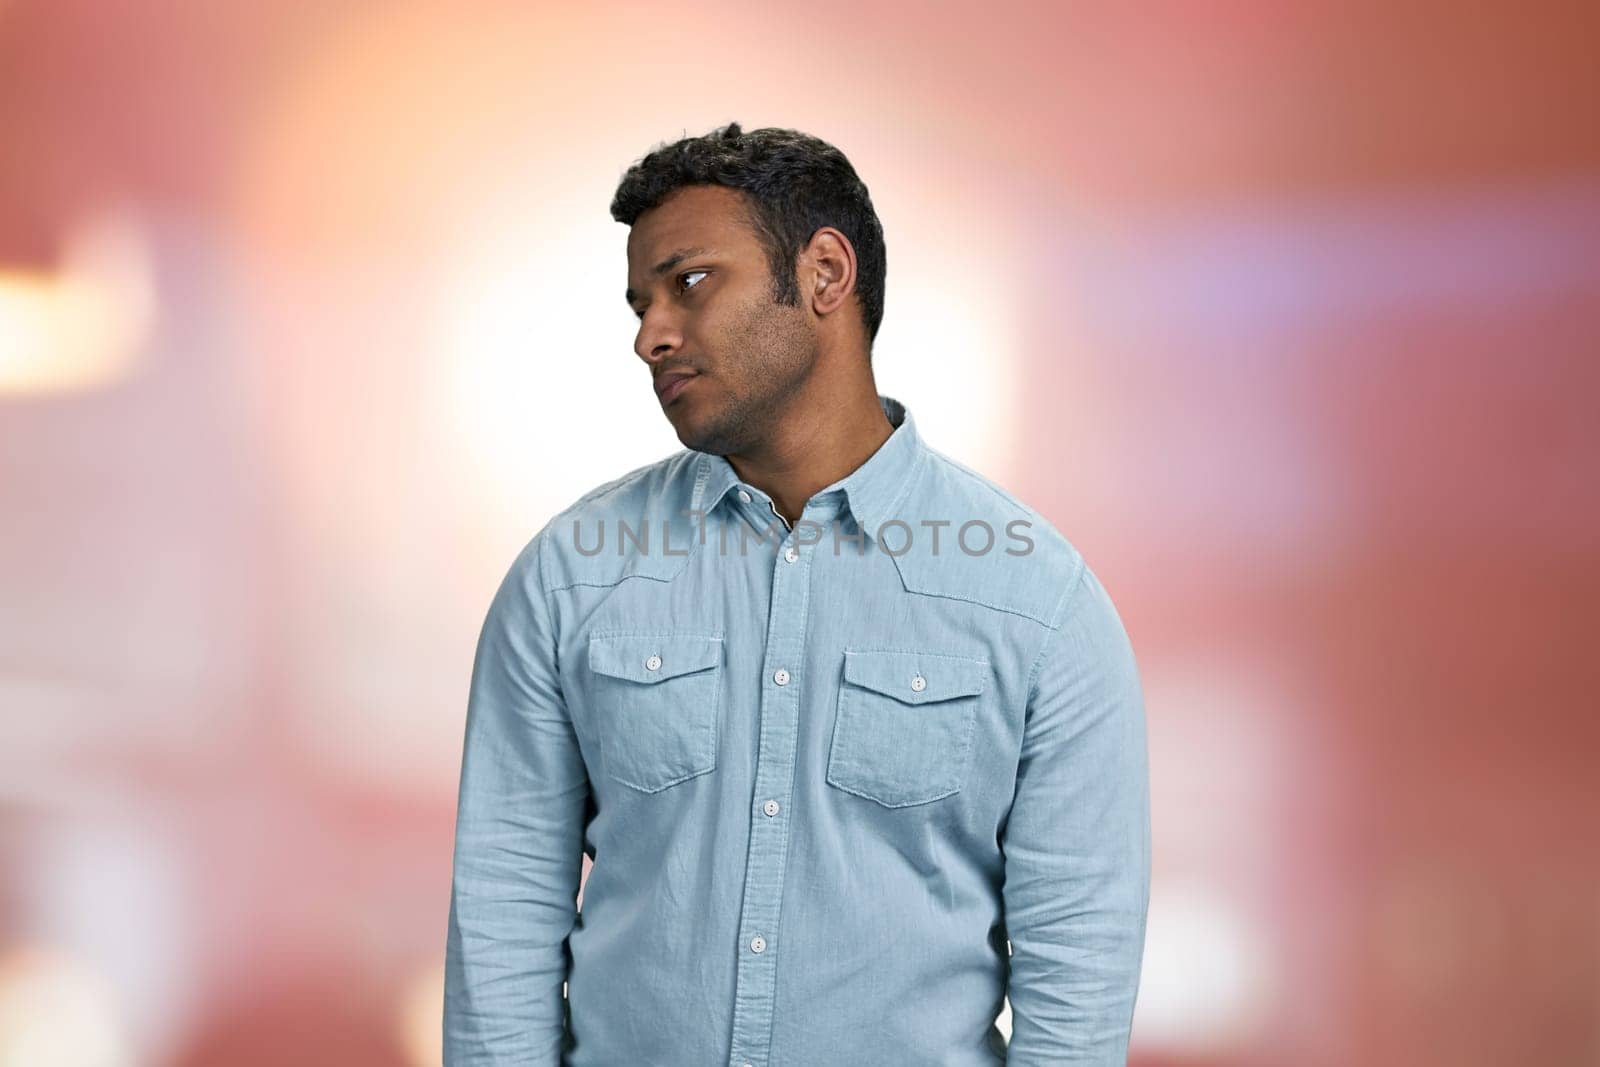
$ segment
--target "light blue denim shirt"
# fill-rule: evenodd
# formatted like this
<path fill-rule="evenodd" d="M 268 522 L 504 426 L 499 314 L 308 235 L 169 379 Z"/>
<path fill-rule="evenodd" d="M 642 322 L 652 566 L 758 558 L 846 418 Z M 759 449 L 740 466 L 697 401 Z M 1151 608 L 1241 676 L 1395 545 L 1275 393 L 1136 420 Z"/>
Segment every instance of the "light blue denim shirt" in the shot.
<path fill-rule="evenodd" d="M 1131 647 L 1111 600 L 1080 554 L 1044 518 L 985 478 L 925 445 L 904 405 L 880 395 L 895 432 L 862 466 L 811 497 L 793 528 L 724 458 L 687 449 L 592 490 L 548 522 L 516 557 L 492 601 L 477 645 L 467 710 L 447 942 L 444 1063 L 608 1067 L 833 1067 L 837 1065 L 1124 1064 L 1141 968 L 1150 881 L 1148 762 L 1142 696 Z M 1007 994 L 1013 1015 L 1009 1049 L 995 1023 Z M 577 909 L 583 853 L 594 861 Z"/>

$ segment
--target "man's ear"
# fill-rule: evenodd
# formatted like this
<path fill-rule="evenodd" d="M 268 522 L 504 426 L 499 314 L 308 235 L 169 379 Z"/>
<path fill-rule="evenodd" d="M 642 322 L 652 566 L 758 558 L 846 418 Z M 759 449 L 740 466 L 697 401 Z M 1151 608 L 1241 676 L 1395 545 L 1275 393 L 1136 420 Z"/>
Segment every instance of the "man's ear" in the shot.
<path fill-rule="evenodd" d="M 822 227 L 814 233 L 804 252 L 805 261 L 810 268 L 808 272 L 812 280 L 812 290 L 808 295 L 818 316 L 830 314 L 843 305 L 854 290 L 857 273 L 856 255 L 848 239 L 834 227 Z"/>

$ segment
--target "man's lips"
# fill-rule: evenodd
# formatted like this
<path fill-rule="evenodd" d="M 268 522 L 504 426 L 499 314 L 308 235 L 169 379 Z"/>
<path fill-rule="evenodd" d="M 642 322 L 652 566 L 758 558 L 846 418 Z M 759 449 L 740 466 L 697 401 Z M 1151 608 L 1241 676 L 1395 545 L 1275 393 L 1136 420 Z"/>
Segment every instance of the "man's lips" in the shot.
<path fill-rule="evenodd" d="M 655 385 L 659 400 L 664 404 L 669 403 L 686 385 L 696 374 L 692 372 L 674 372 L 666 375 L 656 381 Z"/>

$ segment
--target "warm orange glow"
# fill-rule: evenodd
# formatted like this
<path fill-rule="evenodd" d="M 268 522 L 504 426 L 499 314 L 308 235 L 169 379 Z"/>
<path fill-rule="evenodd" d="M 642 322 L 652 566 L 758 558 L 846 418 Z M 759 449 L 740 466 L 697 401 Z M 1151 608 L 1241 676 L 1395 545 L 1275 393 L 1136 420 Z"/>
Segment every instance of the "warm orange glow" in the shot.
<path fill-rule="evenodd" d="M 70 237 L 62 269 L 52 274 L 0 270 L 0 394 L 45 394 L 109 387 L 134 373 L 153 318 L 153 297 L 148 256 L 137 231 L 126 221 L 106 218 L 85 223 Z"/>
<path fill-rule="evenodd" d="M 442 1058 L 442 1011 L 444 984 L 444 973 L 441 965 L 415 973 L 404 987 L 396 1012 L 398 1041 L 411 1067 L 437 1067 Z"/>

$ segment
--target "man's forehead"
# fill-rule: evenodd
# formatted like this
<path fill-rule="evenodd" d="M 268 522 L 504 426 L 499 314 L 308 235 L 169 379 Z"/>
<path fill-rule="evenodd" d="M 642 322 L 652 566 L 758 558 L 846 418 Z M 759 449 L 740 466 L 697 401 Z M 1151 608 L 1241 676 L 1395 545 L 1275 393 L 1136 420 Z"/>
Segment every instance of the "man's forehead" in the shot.
<path fill-rule="evenodd" d="M 730 249 L 751 238 L 744 206 L 737 192 L 720 186 L 692 186 L 673 192 L 660 204 L 642 214 L 630 230 L 627 242 L 628 257 L 651 261 L 679 248 L 692 247 Z"/>

